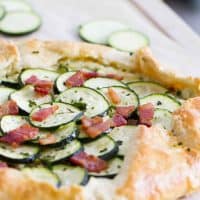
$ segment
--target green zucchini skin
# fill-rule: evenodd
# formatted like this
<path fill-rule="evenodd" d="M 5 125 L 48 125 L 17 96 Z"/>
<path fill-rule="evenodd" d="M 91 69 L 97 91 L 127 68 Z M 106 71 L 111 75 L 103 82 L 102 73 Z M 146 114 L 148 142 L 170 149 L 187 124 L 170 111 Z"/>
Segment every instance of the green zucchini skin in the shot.
<path fill-rule="evenodd" d="M 40 157 L 40 158 L 44 163 L 49 164 L 59 163 L 60 162 L 68 160 L 66 159 L 78 152 L 83 150 L 83 148 L 81 144 L 78 140 L 74 140 L 69 143 L 65 144 L 64 146 L 52 148 L 44 148 L 42 152 L 41 150 Z"/>
<path fill-rule="evenodd" d="M 81 111 L 77 108 L 71 105 L 66 103 L 54 102 L 53 103 L 49 103 L 40 105 L 34 108 L 31 112 L 29 116 L 29 120 L 32 125 L 39 128 L 48 130 L 47 129 L 51 130 L 57 128 L 62 125 L 64 125 L 77 120 L 83 115 L 83 112 Z M 41 122 L 39 122 L 32 120 L 32 116 L 33 114 L 41 109 L 50 107 L 52 106 L 58 106 L 58 110 L 51 116 L 55 116 L 49 120 L 48 118 Z M 71 116 L 67 116 L 71 114 L 73 113 L 73 115 Z M 62 115 L 62 119 L 61 121 L 60 115 Z M 56 121 L 56 115 L 58 118 Z M 54 121 L 49 121 L 52 119 Z"/>
<path fill-rule="evenodd" d="M 17 148 L 20 149 L 21 149 L 21 154 L 19 151 L 15 157 L 12 156 L 12 152 L 14 151 L 15 153 L 16 149 L 11 146 L 3 143 L 0 143 L 0 159 L 4 160 L 12 164 L 17 163 L 31 163 L 39 157 L 40 148 L 36 146 L 26 145 L 19 145 L 21 146 Z M 23 148 L 27 149 L 32 150 L 32 152 L 29 156 L 28 151 L 24 152 Z M 7 148 L 7 152 L 6 150 Z M 9 152 L 10 150 L 10 154 Z M 18 159 L 17 157 L 18 155 Z"/>
<path fill-rule="evenodd" d="M 82 185 L 86 185 L 89 179 L 88 173 L 87 170 L 81 167 L 68 165 L 64 164 L 56 164 L 58 165 L 53 165 L 52 170 L 60 179 L 61 181 L 61 186 L 68 186 L 74 184 Z"/>
<path fill-rule="evenodd" d="M 119 150 L 118 145 L 111 137 L 107 136 L 103 136 L 101 137 L 96 139 L 90 142 L 86 143 L 83 145 L 84 151 L 88 154 L 93 155 L 105 160 L 108 160 L 112 158 L 116 155 L 117 155 L 118 151 Z M 108 144 L 109 146 L 109 147 L 105 145 Z M 94 150 L 96 151 L 92 151 L 92 149 Z"/>
<path fill-rule="evenodd" d="M 108 162 L 108 167 L 107 169 L 102 171 L 98 173 L 90 172 L 89 173 L 90 176 L 93 176 L 97 178 L 114 178 L 119 172 L 123 163 L 123 158 L 119 157 L 115 157 L 111 159 Z"/>
<path fill-rule="evenodd" d="M 72 104 L 72 105 L 76 103 L 82 103 L 86 104 L 86 109 L 83 114 L 89 117 L 93 117 L 98 115 L 102 115 L 101 116 L 106 113 L 109 109 L 109 104 L 105 97 L 98 91 L 91 88 L 85 87 L 73 87 L 71 88 L 66 90 L 62 93 L 56 98 L 56 102 L 61 102 L 65 103 Z"/>
<path fill-rule="evenodd" d="M 39 143 L 39 139 L 43 137 L 36 138 L 31 141 L 31 143 L 39 145 L 41 145 L 41 147 L 56 147 L 63 146 L 68 143 L 69 143 L 73 140 L 78 137 L 78 132 L 76 124 L 73 122 L 70 123 L 65 125 L 63 125 L 61 126 L 55 130 L 52 129 L 51 135 L 52 134 L 53 134 L 57 140 L 56 139 L 55 143 L 50 144 L 42 145 Z M 46 132 L 49 133 L 49 131 Z"/>

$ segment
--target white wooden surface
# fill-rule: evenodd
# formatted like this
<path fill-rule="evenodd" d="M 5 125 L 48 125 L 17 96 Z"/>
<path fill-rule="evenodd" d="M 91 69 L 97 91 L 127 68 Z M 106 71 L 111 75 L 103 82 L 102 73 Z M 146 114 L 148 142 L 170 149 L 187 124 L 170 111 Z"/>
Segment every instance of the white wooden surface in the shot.
<path fill-rule="evenodd" d="M 150 37 L 152 50 L 162 64 L 164 64 L 169 67 L 176 65 L 179 70 L 189 73 L 191 67 L 195 68 L 200 77 L 199 60 L 199 56 L 200 48 L 199 43 L 194 41 L 199 41 L 199 39 L 174 13 L 158 0 L 56 0 L 29 0 L 33 6 L 40 14 L 43 20 L 43 24 L 40 30 L 28 36 L 17 38 L 10 38 L 13 39 L 18 39 L 31 38 L 31 37 L 43 39 L 69 40 L 80 40 L 76 33 L 79 25 L 88 21 L 98 19 L 114 19 L 130 25 L 134 29 L 144 32 Z M 142 12 L 138 7 L 134 5 L 135 1 L 140 7 L 142 6 L 147 15 Z M 169 20 L 164 16 L 166 11 L 169 17 Z M 171 26 L 171 22 L 179 25 L 176 26 Z M 155 22 L 161 26 L 159 27 L 156 26 Z M 183 33 L 183 35 L 180 34 L 180 28 Z M 164 29 L 167 34 L 162 33 Z M 152 17 L 155 21 L 152 24 Z M 195 200 L 200 199 L 199 195 Z M 159 20 L 162 20 L 161 25 Z M 173 41 L 178 39 L 178 42 Z M 148 14 L 150 18 L 147 19 Z"/>

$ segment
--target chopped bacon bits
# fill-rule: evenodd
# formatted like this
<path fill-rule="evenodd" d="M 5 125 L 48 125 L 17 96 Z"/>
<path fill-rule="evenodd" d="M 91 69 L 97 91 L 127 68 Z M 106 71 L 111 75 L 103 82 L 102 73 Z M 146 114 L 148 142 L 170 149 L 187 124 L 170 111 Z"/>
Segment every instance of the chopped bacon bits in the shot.
<path fill-rule="evenodd" d="M 41 122 L 48 118 L 50 116 L 55 113 L 58 108 L 58 107 L 57 105 L 53 105 L 53 106 L 47 108 L 43 108 L 36 112 L 31 116 L 31 119 L 35 121 Z"/>
<path fill-rule="evenodd" d="M 37 93 L 41 95 L 46 95 L 51 93 L 53 89 L 53 83 L 52 81 L 42 80 L 38 79 L 35 75 L 33 75 L 25 81 L 26 84 L 30 84 L 34 85 L 35 91 Z"/>
<path fill-rule="evenodd" d="M 108 96 L 112 103 L 117 104 L 119 104 L 121 101 L 120 96 L 116 93 L 114 89 L 110 88 L 108 88 Z"/>
<path fill-rule="evenodd" d="M 109 120 L 103 122 L 103 118 L 98 116 L 97 116 L 93 118 L 89 118 L 85 116 L 81 119 L 82 125 L 82 127 L 85 132 L 89 137 L 94 138 L 98 136 L 103 132 L 109 129 L 110 128 L 110 124 L 111 124 Z"/>
<path fill-rule="evenodd" d="M 108 165 L 107 162 L 97 157 L 92 155 L 88 155 L 88 154 L 84 152 L 80 152 L 76 154 L 71 157 L 70 160 L 72 163 L 80 166 L 85 168 L 90 172 L 96 172 L 98 173 L 102 171 L 103 170 L 107 169 Z"/>
<path fill-rule="evenodd" d="M 112 73 L 106 75 L 103 77 L 115 79 L 120 81 L 123 80 L 123 76 L 122 76 L 115 74 L 110 74 Z"/>
<path fill-rule="evenodd" d="M 139 123 L 147 126 L 151 126 L 152 125 L 152 121 L 154 114 L 154 108 L 153 104 L 149 103 L 142 105 L 138 107 L 139 121 Z"/>
<path fill-rule="evenodd" d="M 117 106 L 116 109 L 116 113 L 120 114 L 121 115 L 126 118 L 128 118 L 130 115 L 135 109 L 135 107 L 133 106 Z"/>
<path fill-rule="evenodd" d="M 9 132 L 4 136 L 3 135 L 0 139 L 1 142 L 5 142 L 14 146 L 17 146 L 26 141 L 32 139 L 39 133 L 39 129 L 31 126 L 29 124 L 25 124 L 21 126 L 20 127 L 13 130 Z"/>
<path fill-rule="evenodd" d="M 56 142 L 56 137 L 52 134 L 48 133 L 50 134 L 47 134 L 45 138 L 43 138 L 39 139 L 39 143 L 42 145 L 53 144 Z"/>
<path fill-rule="evenodd" d="M 115 114 L 112 119 L 112 126 L 117 127 L 122 126 L 127 124 L 127 120 L 121 115 L 119 114 Z"/>
<path fill-rule="evenodd" d="M 106 131 L 110 128 L 112 123 L 111 122 L 110 120 L 106 120 L 106 121 L 99 123 L 87 128 L 85 131 L 88 136 L 92 138 L 95 138 L 101 134 Z"/>
<path fill-rule="evenodd" d="M 103 118 L 98 116 L 91 118 L 89 118 L 85 116 L 83 116 L 81 120 L 82 124 L 83 129 L 84 128 L 87 128 L 96 124 L 103 122 Z"/>
<path fill-rule="evenodd" d="M 82 86 L 85 81 L 91 78 L 98 77 L 98 73 L 96 72 L 91 72 L 79 71 L 77 72 L 66 80 L 65 85 L 68 87 L 77 87 Z"/>
<path fill-rule="evenodd" d="M 0 117 L 2 117 L 2 116 L 10 114 L 10 115 L 14 115 L 18 114 L 19 110 L 19 109 L 15 101 L 11 100 L 10 100 L 5 103 L 1 105 L 0 106 Z"/>
<path fill-rule="evenodd" d="M 77 87 L 82 86 L 85 81 L 85 79 L 83 73 L 80 71 L 77 72 L 66 80 L 65 85 L 68 87 Z"/>
<path fill-rule="evenodd" d="M 6 162 L 0 162 L 0 168 L 7 168 L 8 166 Z"/>

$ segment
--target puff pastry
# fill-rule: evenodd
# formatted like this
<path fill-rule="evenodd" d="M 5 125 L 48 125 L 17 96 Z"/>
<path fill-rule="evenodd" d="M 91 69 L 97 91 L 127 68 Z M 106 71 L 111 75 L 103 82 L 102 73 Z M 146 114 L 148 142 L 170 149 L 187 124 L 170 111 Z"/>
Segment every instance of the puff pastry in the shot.
<path fill-rule="evenodd" d="M 200 154 L 199 150 L 200 146 L 199 120 L 200 110 L 200 98 L 196 97 L 188 100 L 173 114 L 174 120 L 173 133 L 168 132 L 162 128 L 154 125 L 150 128 L 140 125 L 133 134 L 129 144 L 129 150 L 127 154 L 122 168 L 118 176 L 112 180 L 91 178 L 87 186 L 82 186 L 74 185 L 58 189 L 47 183 L 43 182 L 37 182 L 19 171 L 11 168 L 0 168 L 0 200 L 51 200 L 119 200 L 174 200 L 192 193 L 200 189 Z M 80 43 L 57 41 L 42 41 L 34 39 L 20 42 L 0 41 L 1 47 L 0 63 L 1 77 L 10 76 L 17 74 L 23 69 L 27 67 L 35 68 L 37 67 L 51 69 L 56 69 L 58 62 L 65 60 L 98 64 L 103 65 L 109 68 L 111 65 L 115 69 L 132 73 L 140 73 L 155 80 L 169 88 L 176 90 L 184 90 L 189 91 L 190 97 L 198 96 L 200 92 L 200 79 L 197 77 L 188 77 L 184 78 L 165 69 L 158 63 L 147 48 L 139 50 L 136 54 L 131 55 L 106 47 L 84 43 Z"/>

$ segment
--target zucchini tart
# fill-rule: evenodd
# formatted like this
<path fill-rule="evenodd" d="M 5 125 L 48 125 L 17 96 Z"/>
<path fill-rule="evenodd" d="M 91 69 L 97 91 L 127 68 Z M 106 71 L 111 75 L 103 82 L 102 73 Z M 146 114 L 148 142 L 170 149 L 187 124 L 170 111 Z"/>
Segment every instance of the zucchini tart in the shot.
<path fill-rule="evenodd" d="M 0 94 L 0 200 L 126 200 L 174 200 L 187 196 L 200 189 L 200 133 L 199 129 L 200 119 L 200 78 L 186 76 L 178 69 L 179 73 L 174 73 L 158 63 L 154 58 L 148 48 L 143 48 L 132 54 L 121 52 L 111 48 L 93 44 L 58 41 L 48 41 L 32 40 L 16 42 L 1 40 L 0 44 L 0 77 L 1 81 Z"/>

